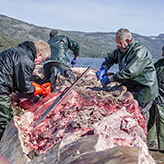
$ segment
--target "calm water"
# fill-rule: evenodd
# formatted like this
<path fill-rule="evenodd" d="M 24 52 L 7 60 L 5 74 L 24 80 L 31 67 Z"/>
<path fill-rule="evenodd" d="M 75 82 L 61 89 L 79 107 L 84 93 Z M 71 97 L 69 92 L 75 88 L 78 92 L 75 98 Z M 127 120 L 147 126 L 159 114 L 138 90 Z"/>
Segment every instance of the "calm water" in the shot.
<path fill-rule="evenodd" d="M 80 58 L 79 56 L 78 61 L 75 66 L 76 67 L 87 67 L 91 66 L 92 68 L 96 70 L 100 68 L 102 63 L 104 60 L 105 59 L 91 58 L 81 58 L 83 57 Z M 109 71 L 111 72 L 115 72 L 118 71 L 118 65 L 115 65 L 111 67 Z M 72 60 L 71 56 L 70 59 L 71 60 Z"/>

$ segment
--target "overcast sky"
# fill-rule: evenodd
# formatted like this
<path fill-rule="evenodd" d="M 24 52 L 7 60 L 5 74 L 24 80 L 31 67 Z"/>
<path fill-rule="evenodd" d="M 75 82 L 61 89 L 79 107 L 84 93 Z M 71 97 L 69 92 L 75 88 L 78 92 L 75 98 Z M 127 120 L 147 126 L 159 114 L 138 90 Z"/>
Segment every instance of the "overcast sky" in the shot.
<path fill-rule="evenodd" d="M 56 29 L 73 31 L 94 32 L 115 32 L 119 29 L 123 27 L 128 29 L 132 32 L 142 35 L 149 36 L 157 36 L 162 33 L 164 33 L 164 0 L 0 0 L 0 14 L 1 14 L 32 24 L 39 26 L 51 28 Z"/>

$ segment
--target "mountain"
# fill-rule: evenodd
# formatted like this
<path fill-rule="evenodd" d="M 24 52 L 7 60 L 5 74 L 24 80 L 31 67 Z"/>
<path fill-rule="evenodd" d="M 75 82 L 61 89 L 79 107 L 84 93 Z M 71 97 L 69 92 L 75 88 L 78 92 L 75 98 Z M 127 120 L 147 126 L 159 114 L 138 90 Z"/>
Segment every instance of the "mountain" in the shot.
<path fill-rule="evenodd" d="M 18 44 L 27 40 L 32 41 L 42 40 L 47 41 L 49 38 L 49 33 L 51 30 L 51 28 L 43 27 L 38 26 L 31 24 L 9 17 L 0 14 L 0 42 L 3 46 L 4 47 L 0 47 L 0 51 L 15 46 L 19 45 Z M 57 29 L 61 35 L 62 34 L 67 35 L 71 37 L 81 44 L 81 50 L 80 57 L 100 58 L 104 58 L 108 52 L 109 52 L 116 48 L 115 39 L 115 32 L 88 32 L 70 31 L 66 31 L 59 29 Z M 135 38 L 148 48 L 148 49 L 156 60 L 160 58 L 161 58 L 161 53 L 162 53 L 161 49 L 164 44 L 164 34 L 161 34 L 157 36 L 142 36 L 135 33 L 132 33 L 133 37 Z"/>

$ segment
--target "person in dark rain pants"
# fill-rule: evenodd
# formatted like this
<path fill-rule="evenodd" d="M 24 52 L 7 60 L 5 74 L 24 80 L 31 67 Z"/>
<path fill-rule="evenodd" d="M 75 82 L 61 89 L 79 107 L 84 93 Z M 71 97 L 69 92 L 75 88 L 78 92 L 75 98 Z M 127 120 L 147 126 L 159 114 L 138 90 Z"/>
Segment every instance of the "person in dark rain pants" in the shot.
<path fill-rule="evenodd" d="M 47 96 L 50 92 L 51 88 L 50 83 L 47 83 L 40 85 L 32 81 L 32 74 L 35 67 L 35 65 L 37 65 L 44 61 L 49 57 L 51 56 L 50 46 L 44 41 L 40 41 L 34 42 L 26 41 L 18 45 L 18 47 L 14 47 L 3 51 L 0 54 L 0 138 L 1 138 L 6 127 L 8 123 L 11 119 L 13 116 L 13 112 L 11 108 L 11 101 L 9 96 L 13 91 L 13 90 L 18 92 L 21 93 L 32 96 L 39 95 Z"/>
<path fill-rule="evenodd" d="M 49 82 L 51 83 L 52 91 L 54 90 L 56 84 L 55 83 L 57 79 L 57 74 L 59 73 L 63 75 L 71 80 L 75 80 L 75 76 L 73 72 L 69 66 L 70 61 L 69 56 L 69 50 L 72 50 L 74 57 L 72 61 L 71 60 L 71 65 L 73 66 L 77 63 L 79 55 L 80 49 L 80 44 L 70 37 L 68 36 L 59 34 L 57 30 L 52 30 L 50 33 L 50 38 L 47 43 L 50 45 L 51 51 L 51 57 L 47 59 L 46 60 L 43 66 L 44 72 L 44 82 Z"/>
<path fill-rule="evenodd" d="M 153 110 L 152 109 L 150 120 L 149 129 L 151 129 L 151 133 L 148 133 L 148 137 L 147 138 L 149 144 L 150 142 L 150 146 L 155 146 L 153 145 L 157 143 L 155 142 L 156 136 L 156 132 L 157 132 L 158 150 L 159 148 L 160 152 L 164 153 L 164 45 L 162 48 L 162 54 L 163 58 L 159 59 L 158 61 L 154 63 L 155 68 L 156 68 L 158 83 L 159 96 L 156 99 Z"/>

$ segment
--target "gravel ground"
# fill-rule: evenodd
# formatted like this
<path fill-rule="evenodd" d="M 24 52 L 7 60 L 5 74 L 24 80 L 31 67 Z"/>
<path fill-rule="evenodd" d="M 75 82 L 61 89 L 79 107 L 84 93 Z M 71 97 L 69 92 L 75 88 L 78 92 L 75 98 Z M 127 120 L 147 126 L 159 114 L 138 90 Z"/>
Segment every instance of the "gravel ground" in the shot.
<path fill-rule="evenodd" d="M 149 148 L 149 152 L 152 156 L 156 163 L 157 164 L 164 164 L 164 153 L 159 152 L 158 150 L 158 146 L 156 143 L 153 147 Z"/>

